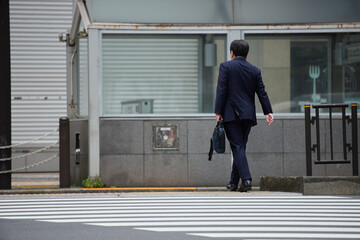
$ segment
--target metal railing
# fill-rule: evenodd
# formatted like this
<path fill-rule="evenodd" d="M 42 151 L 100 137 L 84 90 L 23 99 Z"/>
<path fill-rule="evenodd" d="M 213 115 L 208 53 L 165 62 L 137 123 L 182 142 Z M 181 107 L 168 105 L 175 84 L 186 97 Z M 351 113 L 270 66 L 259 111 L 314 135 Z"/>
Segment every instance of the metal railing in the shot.
<path fill-rule="evenodd" d="M 15 145 L 0 146 L 0 151 L 4 151 L 4 150 L 18 147 L 21 145 L 29 144 L 46 138 L 46 137 L 59 132 L 59 141 L 32 152 L 16 156 L 4 158 L 0 157 L 0 162 L 10 161 L 30 156 L 44 151 L 59 145 L 59 154 L 56 154 L 42 161 L 29 165 L 20 168 L 5 170 L 1 170 L 0 174 L 9 174 L 20 171 L 35 167 L 48 162 L 59 157 L 60 184 L 60 188 L 70 187 L 70 147 L 69 143 L 70 139 L 69 132 L 69 118 L 64 117 L 59 119 L 59 128 L 52 131 L 38 138 L 33 139 L 27 142 L 20 143 Z M 11 178 L 10 179 L 10 185 L 11 187 Z"/>
<path fill-rule="evenodd" d="M 59 143 L 59 141 L 56 142 L 51 144 L 37 150 L 27 153 L 5 158 L 0 156 L 0 162 L 12 161 L 18 159 L 25 158 L 45 151 L 57 146 Z M 57 157 L 58 157 L 58 154 L 54 154 L 54 155 L 46 159 L 39 162 L 22 167 L 13 169 L 3 170 L 0 171 L 0 175 L 3 174 L 8 174 L 25 170 L 44 164 Z M 27 142 L 25 142 L 13 145 L 1 146 L 0 147 L 0 151 L 10 150 L 18 147 L 22 145 L 30 144 L 43 139 L 58 132 L 59 130 L 60 129 L 56 129 L 38 138 L 33 139 Z"/>
<path fill-rule="evenodd" d="M 349 104 L 329 104 L 311 105 L 315 110 L 315 116 L 311 117 L 311 110 L 310 105 L 305 105 L 305 135 L 306 157 L 306 170 L 307 176 L 312 176 L 312 152 L 317 153 L 317 159 L 313 162 L 316 164 L 337 164 L 352 163 L 353 172 L 353 176 L 358 176 L 358 138 L 357 115 L 357 104 L 353 103 L 351 106 L 351 117 L 346 115 L 346 110 L 349 106 Z M 329 111 L 330 145 L 330 152 L 331 160 L 321 160 L 320 141 L 320 126 L 319 109 L 325 108 Z M 334 108 L 341 108 L 342 117 L 341 120 L 342 124 L 343 159 L 337 160 L 334 159 L 333 137 L 332 114 Z M 346 132 L 346 125 L 351 123 L 351 131 L 352 139 L 351 143 L 347 143 Z M 316 127 L 316 143 L 312 145 L 311 142 L 311 125 L 315 125 Z M 347 151 L 352 152 L 352 159 L 348 161 Z"/>

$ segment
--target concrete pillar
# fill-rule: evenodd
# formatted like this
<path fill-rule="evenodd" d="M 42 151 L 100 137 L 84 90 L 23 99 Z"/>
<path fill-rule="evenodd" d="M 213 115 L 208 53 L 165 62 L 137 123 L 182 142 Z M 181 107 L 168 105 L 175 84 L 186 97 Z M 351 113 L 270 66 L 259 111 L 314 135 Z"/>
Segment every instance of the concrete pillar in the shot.
<path fill-rule="evenodd" d="M 227 56 L 227 60 L 230 60 L 230 45 L 233 40 L 237 40 L 241 38 L 241 34 L 240 30 L 231 30 L 228 35 L 227 42 L 227 50 L 226 48 Z"/>
<path fill-rule="evenodd" d="M 93 29 L 89 28 L 88 31 L 88 81 L 88 112 L 88 128 L 89 150 L 89 177 L 95 177 L 96 175 L 100 175 L 100 159 L 99 128 L 100 105 L 101 99 L 100 91 L 101 87 L 100 83 L 101 75 L 100 77 L 101 67 L 101 54 L 100 50 L 101 38 L 101 32 L 97 29 Z"/>

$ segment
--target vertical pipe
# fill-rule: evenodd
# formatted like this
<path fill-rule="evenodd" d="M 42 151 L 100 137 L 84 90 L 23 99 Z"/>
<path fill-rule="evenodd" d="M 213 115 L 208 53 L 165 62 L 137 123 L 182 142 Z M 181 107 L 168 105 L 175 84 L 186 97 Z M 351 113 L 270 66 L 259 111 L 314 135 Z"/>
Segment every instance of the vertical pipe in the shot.
<path fill-rule="evenodd" d="M 315 108 L 316 112 L 316 139 L 317 145 L 316 147 L 317 151 L 317 160 L 320 161 L 320 134 L 319 117 L 319 108 L 317 107 Z"/>
<path fill-rule="evenodd" d="M 71 69 L 72 68 L 74 68 L 76 64 L 72 64 L 72 56 L 74 48 L 75 47 L 69 46 L 67 43 L 66 48 L 66 67 L 67 73 L 66 71 L 67 85 L 67 109 L 67 116 L 71 118 L 75 118 L 74 114 L 72 111 L 72 96 L 71 89 L 75 88 L 71 80 L 74 79 Z"/>
<path fill-rule="evenodd" d="M 346 122 L 345 107 L 342 107 L 342 124 L 343 140 L 343 150 L 344 160 L 347 160 L 347 151 L 346 134 Z"/>
<path fill-rule="evenodd" d="M 306 155 L 306 172 L 307 176 L 312 176 L 312 162 L 311 157 L 312 159 L 311 146 L 311 131 L 310 112 L 310 105 L 306 105 L 304 106 L 305 112 L 305 137 Z"/>
<path fill-rule="evenodd" d="M 358 169 L 358 133 L 357 114 L 357 104 L 355 103 L 356 104 L 352 103 L 351 106 L 352 132 L 352 156 L 353 172 L 353 176 L 359 176 Z"/>
<path fill-rule="evenodd" d="M 59 151 L 59 161 L 60 167 L 59 165 L 60 173 L 60 188 L 63 188 L 70 187 L 70 139 L 69 118 L 65 117 L 61 117 L 63 118 L 60 118 L 59 137 L 60 144 Z"/>
<path fill-rule="evenodd" d="M 95 177 L 96 175 L 100 175 L 100 130 L 99 126 L 100 122 L 99 118 L 100 114 L 100 109 L 102 100 L 100 94 L 101 90 L 101 48 L 100 50 L 101 42 L 101 32 L 97 29 L 93 29 L 89 28 L 88 31 L 88 97 L 88 129 L 89 169 L 89 177 Z"/>
<path fill-rule="evenodd" d="M 333 154 L 333 140 L 332 125 L 332 109 L 333 108 L 329 107 L 329 117 L 330 133 L 330 146 L 331 156 L 331 160 L 333 160 L 334 159 Z"/>
<path fill-rule="evenodd" d="M 9 0 L 1 0 L 0 3 L 0 71 L 1 74 L 0 89 L 0 146 L 4 146 L 11 145 L 11 89 L 10 66 L 10 35 L 9 12 Z M 0 189 L 11 189 L 11 173 L 7 173 L 5 174 L 0 174 Z M 11 170 L 11 160 L 6 161 L 0 161 L 0 171 L 6 171 Z M 0 158 L 7 158 L 11 157 L 11 149 L 6 149 L 0 150 Z"/>

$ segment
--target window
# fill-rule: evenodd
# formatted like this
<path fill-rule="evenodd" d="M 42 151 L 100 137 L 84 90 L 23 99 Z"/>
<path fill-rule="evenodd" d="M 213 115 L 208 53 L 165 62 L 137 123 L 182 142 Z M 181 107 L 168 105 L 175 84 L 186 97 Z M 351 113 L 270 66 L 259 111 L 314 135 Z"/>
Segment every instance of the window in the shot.
<path fill-rule="evenodd" d="M 215 91 L 218 72 L 218 64 L 226 59 L 226 35 L 134 35 L 104 34 L 102 39 L 102 107 L 104 116 L 114 116 L 134 114 L 179 114 L 212 113 L 214 108 Z"/>
<path fill-rule="evenodd" d="M 259 67 L 262 71 L 263 79 L 272 104 L 274 112 L 280 113 L 297 112 L 303 112 L 305 104 L 336 103 L 360 103 L 360 34 L 354 33 L 334 33 L 332 34 L 270 35 L 246 35 L 245 39 L 249 42 L 250 48 L 248 61 Z M 256 111 L 261 112 L 261 108 L 258 103 Z"/>

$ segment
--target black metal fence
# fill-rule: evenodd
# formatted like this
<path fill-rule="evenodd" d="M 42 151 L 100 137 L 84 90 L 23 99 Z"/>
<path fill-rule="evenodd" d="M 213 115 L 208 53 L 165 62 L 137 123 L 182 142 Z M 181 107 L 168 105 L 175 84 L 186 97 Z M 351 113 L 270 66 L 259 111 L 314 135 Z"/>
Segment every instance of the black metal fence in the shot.
<path fill-rule="evenodd" d="M 317 153 L 317 159 L 313 162 L 316 164 L 337 164 L 352 163 L 353 172 L 353 176 L 358 176 L 358 138 L 357 115 L 357 104 L 351 104 L 351 117 L 346 115 L 346 109 L 350 106 L 347 104 L 323 104 L 319 105 L 311 105 L 315 110 L 315 116 L 311 117 L 311 109 L 310 105 L 305 105 L 305 127 L 306 161 L 306 168 L 307 176 L 312 176 L 312 152 Z M 331 160 L 321 160 L 320 141 L 320 126 L 319 109 L 324 108 L 328 109 L 329 114 L 330 142 L 330 152 Z M 341 119 L 342 123 L 343 155 L 343 159 L 334 159 L 333 136 L 332 115 L 334 107 L 335 108 L 341 109 L 342 117 Z M 311 125 L 315 125 L 316 127 L 316 143 L 312 144 L 311 141 Z M 347 143 L 346 130 L 347 124 L 351 124 L 351 133 L 352 137 L 351 139 L 351 143 Z M 347 155 L 348 151 L 352 153 L 352 158 L 350 162 Z"/>

